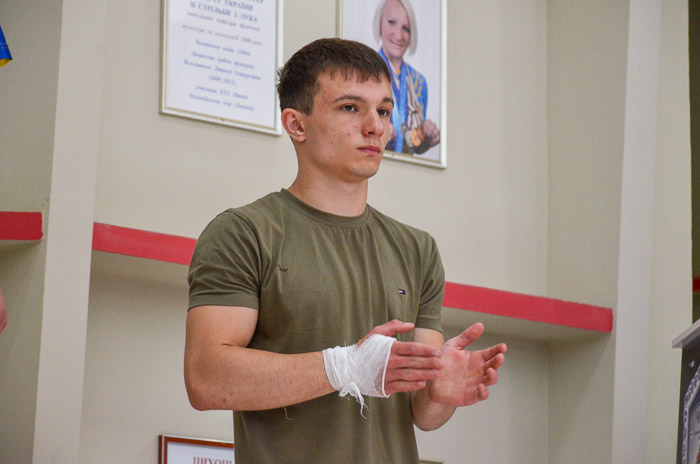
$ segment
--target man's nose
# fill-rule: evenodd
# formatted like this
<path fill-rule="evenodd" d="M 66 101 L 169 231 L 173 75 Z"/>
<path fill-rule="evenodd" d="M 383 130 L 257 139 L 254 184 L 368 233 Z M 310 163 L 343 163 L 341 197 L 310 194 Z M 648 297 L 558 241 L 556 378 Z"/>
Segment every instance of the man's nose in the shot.
<path fill-rule="evenodd" d="M 367 135 L 371 135 L 382 136 L 385 130 L 383 121 L 379 114 L 375 111 L 370 111 L 367 116 L 364 122 L 363 132 Z"/>

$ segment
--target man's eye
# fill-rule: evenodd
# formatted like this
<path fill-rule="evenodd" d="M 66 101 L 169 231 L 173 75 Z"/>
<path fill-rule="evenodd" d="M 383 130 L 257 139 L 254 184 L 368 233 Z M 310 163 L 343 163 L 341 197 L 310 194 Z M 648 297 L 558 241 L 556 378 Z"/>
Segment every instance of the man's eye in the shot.
<path fill-rule="evenodd" d="M 345 105 L 340 108 L 344 111 L 351 112 L 357 111 L 354 105 Z"/>
<path fill-rule="evenodd" d="M 384 109 L 380 109 L 379 111 L 378 109 L 378 114 L 382 117 L 386 117 L 390 115 L 390 112 L 388 110 Z"/>

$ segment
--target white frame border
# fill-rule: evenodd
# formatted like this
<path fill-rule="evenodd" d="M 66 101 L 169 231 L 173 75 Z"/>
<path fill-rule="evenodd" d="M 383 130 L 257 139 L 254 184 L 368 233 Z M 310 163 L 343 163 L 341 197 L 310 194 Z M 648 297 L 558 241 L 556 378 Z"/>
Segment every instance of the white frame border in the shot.
<path fill-rule="evenodd" d="M 171 0 L 162 0 L 161 21 L 161 36 L 160 61 L 161 65 L 160 84 L 160 113 L 191 119 L 199 120 L 217 124 L 261 132 L 278 136 L 282 135 L 281 114 L 278 95 L 275 88 L 274 95 L 274 101 L 275 113 L 273 126 L 266 126 L 245 121 L 223 118 L 207 114 L 167 107 L 166 96 L 167 55 L 168 11 Z M 276 4 L 276 32 L 277 40 L 275 46 L 275 70 L 279 69 L 282 65 L 283 43 L 283 0 L 274 0 Z"/>

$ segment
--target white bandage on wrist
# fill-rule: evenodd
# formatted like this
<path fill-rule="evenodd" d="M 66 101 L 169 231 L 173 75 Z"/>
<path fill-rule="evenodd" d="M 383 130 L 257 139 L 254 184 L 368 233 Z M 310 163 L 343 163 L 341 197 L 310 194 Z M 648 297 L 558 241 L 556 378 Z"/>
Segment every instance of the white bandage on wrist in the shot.
<path fill-rule="evenodd" d="M 339 393 L 342 398 L 349 393 L 361 404 L 361 410 L 364 406 L 364 395 L 388 398 L 384 388 L 386 370 L 392 346 L 396 339 L 382 335 L 374 334 L 364 341 L 360 346 L 354 345 L 346 347 L 339 346 L 323 350 L 323 356 L 326 374 L 330 383 Z"/>

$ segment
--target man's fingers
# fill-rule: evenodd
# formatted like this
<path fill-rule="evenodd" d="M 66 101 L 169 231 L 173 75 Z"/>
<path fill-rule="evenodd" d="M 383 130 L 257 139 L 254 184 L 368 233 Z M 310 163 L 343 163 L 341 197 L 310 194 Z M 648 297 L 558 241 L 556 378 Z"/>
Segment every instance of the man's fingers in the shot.
<path fill-rule="evenodd" d="M 507 345 L 503 343 L 500 343 L 484 350 L 482 352 L 483 359 L 487 360 L 496 357 L 497 355 L 506 353 L 507 349 Z"/>
<path fill-rule="evenodd" d="M 504 363 L 505 357 L 503 353 L 499 353 L 488 361 L 486 361 L 485 366 L 488 368 L 492 368 L 496 370 Z"/>
<path fill-rule="evenodd" d="M 432 380 L 436 378 L 440 375 L 440 369 L 436 367 L 414 368 L 390 368 L 387 366 L 385 381 L 385 391 L 411 391 L 423 388 L 428 380 Z"/>
<path fill-rule="evenodd" d="M 404 356 L 391 354 L 387 364 L 387 370 L 398 370 L 419 369 L 423 370 L 426 369 L 440 371 L 444 366 L 444 362 L 439 357 L 433 356 Z"/>
<path fill-rule="evenodd" d="M 440 357 L 441 353 L 439 349 L 421 343 L 411 342 L 395 342 L 391 349 L 392 356 L 417 357 Z"/>
<path fill-rule="evenodd" d="M 482 360 L 486 363 L 499 363 L 498 366 L 502 364 L 505 358 L 504 354 L 506 353 L 507 348 L 505 344 L 500 344 L 484 350 L 480 352 Z"/>
<path fill-rule="evenodd" d="M 447 341 L 446 345 L 448 345 L 456 349 L 463 349 L 475 341 L 483 334 L 484 330 L 484 326 L 480 323 L 476 323 L 464 331 L 459 335 Z"/>
<path fill-rule="evenodd" d="M 391 321 L 376 327 L 370 331 L 368 335 L 375 334 L 379 334 L 387 336 L 393 336 L 399 333 L 405 333 L 410 331 L 414 329 L 415 324 L 401 321 L 395 319 Z"/>
<path fill-rule="evenodd" d="M 481 384 L 480 383 L 477 387 L 477 396 L 479 401 L 483 401 L 489 398 L 489 394 L 488 390 L 485 385 Z"/>
<path fill-rule="evenodd" d="M 395 378 L 400 378 L 404 380 L 426 379 L 438 374 L 439 370 L 443 368 L 444 363 L 441 359 L 441 352 L 438 350 L 429 346 L 418 343 L 410 342 L 397 342 L 393 344 L 387 366 L 387 376 L 391 375 Z M 416 370 L 431 370 L 436 371 L 432 374 L 422 374 L 418 378 L 412 373 Z"/>
<path fill-rule="evenodd" d="M 426 387 L 426 383 L 425 379 L 420 381 L 396 381 L 389 384 L 388 382 L 385 386 L 385 392 L 389 395 L 400 392 L 410 392 L 420 390 Z"/>
<path fill-rule="evenodd" d="M 387 385 L 399 381 L 406 381 L 410 382 L 431 380 L 437 377 L 440 373 L 439 369 L 433 369 L 425 368 L 427 369 L 415 368 L 404 368 L 400 369 L 393 369 L 391 370 L 387 369 L 385 380 L 385 385 Z"/>
<path fill-rule="evenodd" d="M 441 359 L 439 350 L 423 344 L 411 342 L 397 342 L 393 344 L 390 357 L 387 366 L 385 381 L 385 390 L 394 392 L 403 391 L 413 391 L 425 387 L 425 381 L 433 379 L 439 375 L 444 363 Z"/>
<path fill-rule="evenodd" d="M 409 332 L 415 328 L 415 324 L 401 321 L 395 319 L 393 320 L 381 325 L 374 328 L 358 342 L 358 346 L 360 345 L 368 338 L 372 335 L 377 334 L 383 335 L 391 337 L 399 333 L 404 333 Z"/>
<path fill-rule="evenodd" d="M 489 368 L 484 375 L 484 377 L 482 380 L 482 384 L 486 386 L 490 386 L 496 384 L 498 380 L 498 373 L 496 369 L 490 368 Z"/>

